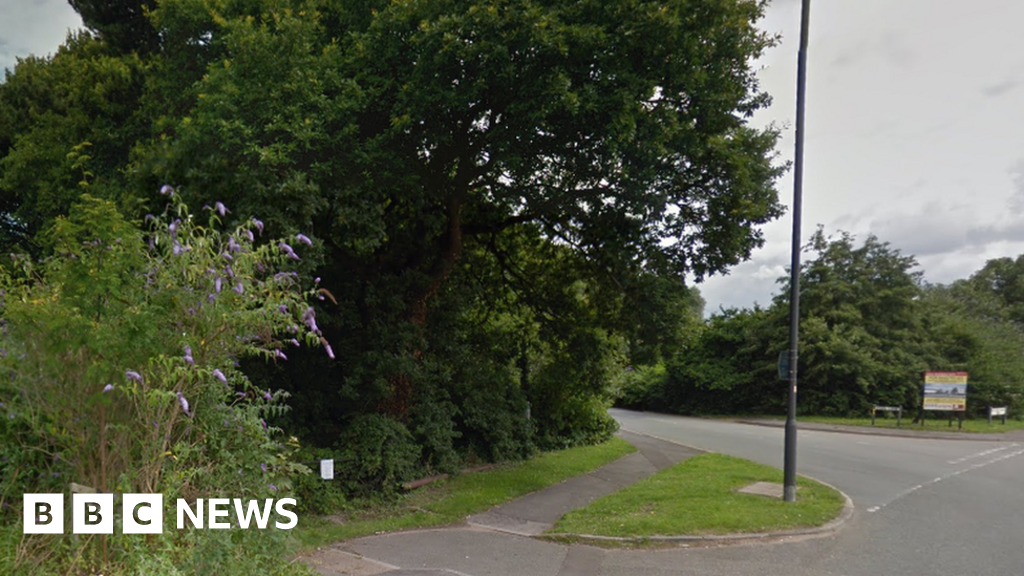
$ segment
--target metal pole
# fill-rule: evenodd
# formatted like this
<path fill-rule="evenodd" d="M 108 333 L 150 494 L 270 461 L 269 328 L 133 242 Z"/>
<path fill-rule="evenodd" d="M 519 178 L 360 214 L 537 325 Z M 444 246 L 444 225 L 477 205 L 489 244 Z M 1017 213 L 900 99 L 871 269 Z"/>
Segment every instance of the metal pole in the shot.
<path fill-rule="evenodd" d="M 790 368 L 788 408 L 785 429 L 784 454 L 784 500 L 788 502 L 796 502 L 796 481 L 797 431 L 796 414 L 798 378 L 799 304 L 800 289 L 799 284 L 801 240 L 802 194 L 803 160 L 805 124 L 805 97 L 810 0 L 802 0 L 800 42 L 798 54 L 796 139 L 794 173 L 793 227 L 792 238 L 790 312 Z"/>

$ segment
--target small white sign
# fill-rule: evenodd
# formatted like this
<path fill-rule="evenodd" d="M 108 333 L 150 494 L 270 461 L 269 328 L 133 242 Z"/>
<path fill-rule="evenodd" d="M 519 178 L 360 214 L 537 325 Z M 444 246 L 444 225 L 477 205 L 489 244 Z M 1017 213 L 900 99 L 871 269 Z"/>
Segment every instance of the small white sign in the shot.
<path fill-rule="evenodd" d="M 990 412 L 992 416 L 1001 416 L 1007 414 L 1007 407 L 1001 407 L 997 408 L 995 407 L 991 407 Z"/>
<path fill-rule="evenodd" d="M 320 461 L 320 474 L 323 480 L 333 480 L 334 476 L 334 459 L 324 459 Z"/>

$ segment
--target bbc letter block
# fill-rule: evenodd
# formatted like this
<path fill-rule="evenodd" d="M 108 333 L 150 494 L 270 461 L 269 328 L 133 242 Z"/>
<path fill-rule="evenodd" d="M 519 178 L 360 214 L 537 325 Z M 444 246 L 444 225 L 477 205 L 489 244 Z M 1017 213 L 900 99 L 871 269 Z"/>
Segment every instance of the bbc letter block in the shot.
<path fill-rule="evenodd" d="M 64 530 L 63 520 L 64 514 L 64 494 L 46 494 L 35 493 L 31 494 L 24 494 L 23 501 L 23 534 L 62 534 Z"/>

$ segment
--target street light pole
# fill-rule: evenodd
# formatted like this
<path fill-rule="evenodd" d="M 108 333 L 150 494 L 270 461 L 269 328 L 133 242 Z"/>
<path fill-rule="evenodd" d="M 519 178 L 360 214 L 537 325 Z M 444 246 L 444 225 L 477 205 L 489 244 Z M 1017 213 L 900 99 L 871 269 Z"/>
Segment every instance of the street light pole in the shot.
<path fill-rule="evenodd" d="M 798 57 L 797 84 L 797 111 L 795 140 L 794 185 L 790 296 L 790 339 L 789 388 L 787 417 L 785 427 L 784 454 L 784 501 L 789 502 L 796 502 L 796 450 L 797 434 L 796 411 L 797 404 L 799 321 L 800 315 L 799 301 L 800 293 L 799 281 L 801 242 L 802 190 L 805 123 L 805 97 L 810 0 L 802 0 L 801 13 L 801 24 Z"/>

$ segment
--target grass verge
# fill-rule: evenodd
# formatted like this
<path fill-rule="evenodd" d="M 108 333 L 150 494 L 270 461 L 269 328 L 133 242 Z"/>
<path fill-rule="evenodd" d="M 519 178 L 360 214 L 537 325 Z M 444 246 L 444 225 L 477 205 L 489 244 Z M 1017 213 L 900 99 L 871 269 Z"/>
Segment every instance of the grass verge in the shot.
<path fill-rule="evenodd" d="M 959 431 L 967 433 L 1001 433 L 1015 430 L 1024 429 L 1024 420 L 1018 420 L 1008 419 L 1005 425 L 995 418 L 992 424 L 988 424 L 987 419 L 964 419 L 962 430 L 958 430 L 957 421 L 954 419 L 950 428 L 948 419 L 930 417 L 925 419 L 925 427 L 919 424 L 912 424 L 913 416 L 905 416 L 902 420 L 899 429 L 919 431 Z M 853 426 L 872 427 L 870 418 L 850 418 L 811 416 L 800 416 L 797 420 L 809 422 L 827 424 Z M 883 418 L 877 416 L 874 428 L 896 428 L 896 417 Z"/>
<path fill-rule="evenodd" d="M 717 454 L 705 454 L 694 457 L 645 479 L 638 483 L 596 501 L 584 508 L 570 512 L 559 521 L 551 533 L 628 537 L 712 535 L 774 531 L 822 525 L 835 518 L 843 508 L 846 499 L 836 490 L 805 478 L 798 479 L 797 503 L 787 503 L 779 499 L 740 493 L 736 490 L 758 481 L 783 483 L 782 471 L 734 457 Z"/>
<path fill-rule="evenodd" d="M 341 523 L 325 518 L 303 519 L 292 534 L 304 549 L 367 535 L 398 530 L 436 526 L 460 522 L 468 515 L 484 511 L 493 506 L 591 471 L 636 450 L 632 445 L 617 437 L 603 444 L 544 453 L 524 462 L 503 465 L 483 472 L 460 475 L 436 485 L 421 489 L 406 496 L 396 504 L 375 507 L 346 515 Z"/>

